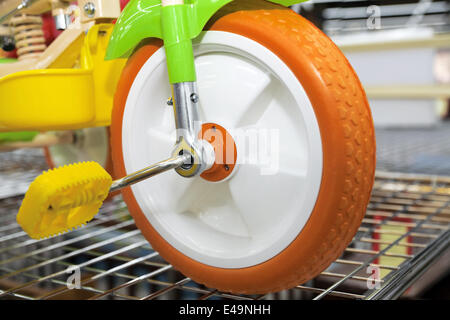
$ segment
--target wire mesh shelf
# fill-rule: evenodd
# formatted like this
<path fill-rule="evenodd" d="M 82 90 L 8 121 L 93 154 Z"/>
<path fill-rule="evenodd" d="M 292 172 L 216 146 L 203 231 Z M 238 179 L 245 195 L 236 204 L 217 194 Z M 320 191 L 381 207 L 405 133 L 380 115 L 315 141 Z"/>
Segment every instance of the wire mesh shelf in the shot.
<path fill-rule="evenodd" d="M 119 198 L 106 203 L 97 217 L 85 227 L 58 237 L 36 241 L 29 238 L 14 221 L 22 196 L 0 200 L 0 299 L 117 299 L 121 300 L 172 299 L 238 299 L 242 300 L 263 299 L 374 299 L 398 297 L 447 249 L 450 241 L 450 178 L 435 176 L 397 174 L 378 172 L 371 201 L 362 224 L 352 242 L 340 258 L 313 280 L 281 293 L 254 296 L 236 295 L 217 291 L 197 284 L 177 271 L 154 251 L 135 226 L 124 204 Z M 78 271 L 80 276 L 80 289 L 70 290 L 67 284 Z"/>
<path fill-rule="evenodd" d="M 400 129 L 376 128 L 377 148 L 377 168 L 384 171 L 395 172 L 413 173 L 443 175 L 450 175 L 450 125 L 447 121 L 443 123 L 429 128 L 406 128 Z"/>
<path fill-rule="evenodd" d="M 409 28 L 416 27 L 432 29 L 438 33 L 446 33 L 450 28 L 449 20 L 450 8 L 448 1 L 434 0 L 393 0 L 389 1 L 379 0 L 348 0 L 344 1 L 326 0 L 313 0 L 302 4 L 295 5 L 293 9 L 304 15 L 309 15 L 313 10 L 312 20 L 325 31 L 328 35 L 349 34 L 356 32 L 367 32 L 368 18 L 375 15 L 381 19 L 379 30 L 388 30 Z"/>

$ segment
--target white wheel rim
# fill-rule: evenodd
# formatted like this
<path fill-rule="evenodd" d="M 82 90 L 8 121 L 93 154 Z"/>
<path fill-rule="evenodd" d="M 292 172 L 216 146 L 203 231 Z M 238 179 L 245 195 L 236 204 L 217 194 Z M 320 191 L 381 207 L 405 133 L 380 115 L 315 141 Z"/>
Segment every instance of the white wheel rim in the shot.
<path fill-rule="evenodd" d="M 76 133 L 79 137 L 73 144 L 66 144 L 56 145 L 48 148 L 52 162 L 56 167 L 86 161 L 94 161 L 105 167 L 108 159 L 109 145 L 107 128 L 103 127 L 98 127 L 94 128 L 88 128 L 80 130 Z"/>
<path fill-rule="evenodd" d="M 179 176 L 174 172 L 169 172 L 133 186 L 132 191 L 144 215 L 161 236 L 175 248 L 194 260 L 211 266 L 223 268 L 243 268 L 257 265 L 274 257 L 286 248 L 300 233 L 313 210 L 320 187 L 322 174 L 322 147 L 319 128 L 312 106 L 303 88 L 293 73 L 275 54 L 256 42 L 236 34 L 215 31 L 206 33 L 194 42 L 200 99 L 202 107 L 200 111 L 203 122 L 215 122 L 226 128 L 235 139 L 238 150 L 238 163 L 247 162 L 252 153 L 250 149 L 243 150 L 236 133 L 240 130 L 278 129 L 280 140 L 279 172 L 272 175 L 260 174 L 264 165 L 259 162 L 252 164 L 239 164 L 230 178 L 223 182 L 211 183 L 200 178 L 186 179 Z M 160 48 L 143 66 L 135 79 L 128 95 L 122 123 L 122 148 L 126 172 L 130 173 L 169 157 L 175 142 L 173 110 L 165 104 L 171 93 L 167 73 L 164 48 Z"/>

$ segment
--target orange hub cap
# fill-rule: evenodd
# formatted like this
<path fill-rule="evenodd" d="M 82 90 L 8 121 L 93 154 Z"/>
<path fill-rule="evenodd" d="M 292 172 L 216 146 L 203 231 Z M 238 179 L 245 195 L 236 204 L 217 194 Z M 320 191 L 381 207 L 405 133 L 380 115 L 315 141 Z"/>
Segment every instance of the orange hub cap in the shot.
<path fill-rule="evenodd" d="M 211 168 L 201 174 L 202 178 L 208 181 L 215 182 L 221 181 L 227 178 L 233 171 L 235 169 L 237 157 L 237 151 L 235 142 L 232 136 L 228 133 L 226 129 L 217 124 L 212 123 L 208 123 L 202 125 L 202 130 L 200 134 L 200 139 L 209 142 L 214 149 L 215 153 L 215 162 Z"/>

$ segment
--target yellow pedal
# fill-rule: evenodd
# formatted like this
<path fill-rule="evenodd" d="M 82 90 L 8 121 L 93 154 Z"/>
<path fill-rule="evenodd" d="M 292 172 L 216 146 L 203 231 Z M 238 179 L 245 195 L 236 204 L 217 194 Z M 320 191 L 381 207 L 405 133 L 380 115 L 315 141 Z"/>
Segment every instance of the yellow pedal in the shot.
<path fill-rule="evenodd" d="M 31 238 L 38 239 L 52 236 L 69 231 L 91 221 L 108 195 L 112 182 L 112 177 L 96 162 L 85 162 L 66 166 L 44 172 L 32 182 L 27 192 L 17 215 L 17 222 Z"/>

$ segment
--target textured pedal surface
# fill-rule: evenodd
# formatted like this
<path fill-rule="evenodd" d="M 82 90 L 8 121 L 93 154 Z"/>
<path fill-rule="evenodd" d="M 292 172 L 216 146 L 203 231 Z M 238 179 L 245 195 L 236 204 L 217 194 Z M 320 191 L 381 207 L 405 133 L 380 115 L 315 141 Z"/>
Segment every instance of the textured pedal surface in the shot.
<path fill-rule="evenodd" d="M 96 162 L 84 162 L 58 168 L 44 172 L 32 182 L 25 196 L 17 216 L 17 222 L 31 238 L 38 239 L 52 236 L 69 231 L 73 228 L 77 228 L 91 220 L 95 215 L 108 195 L 112 180 L 111 176 Z"/>

